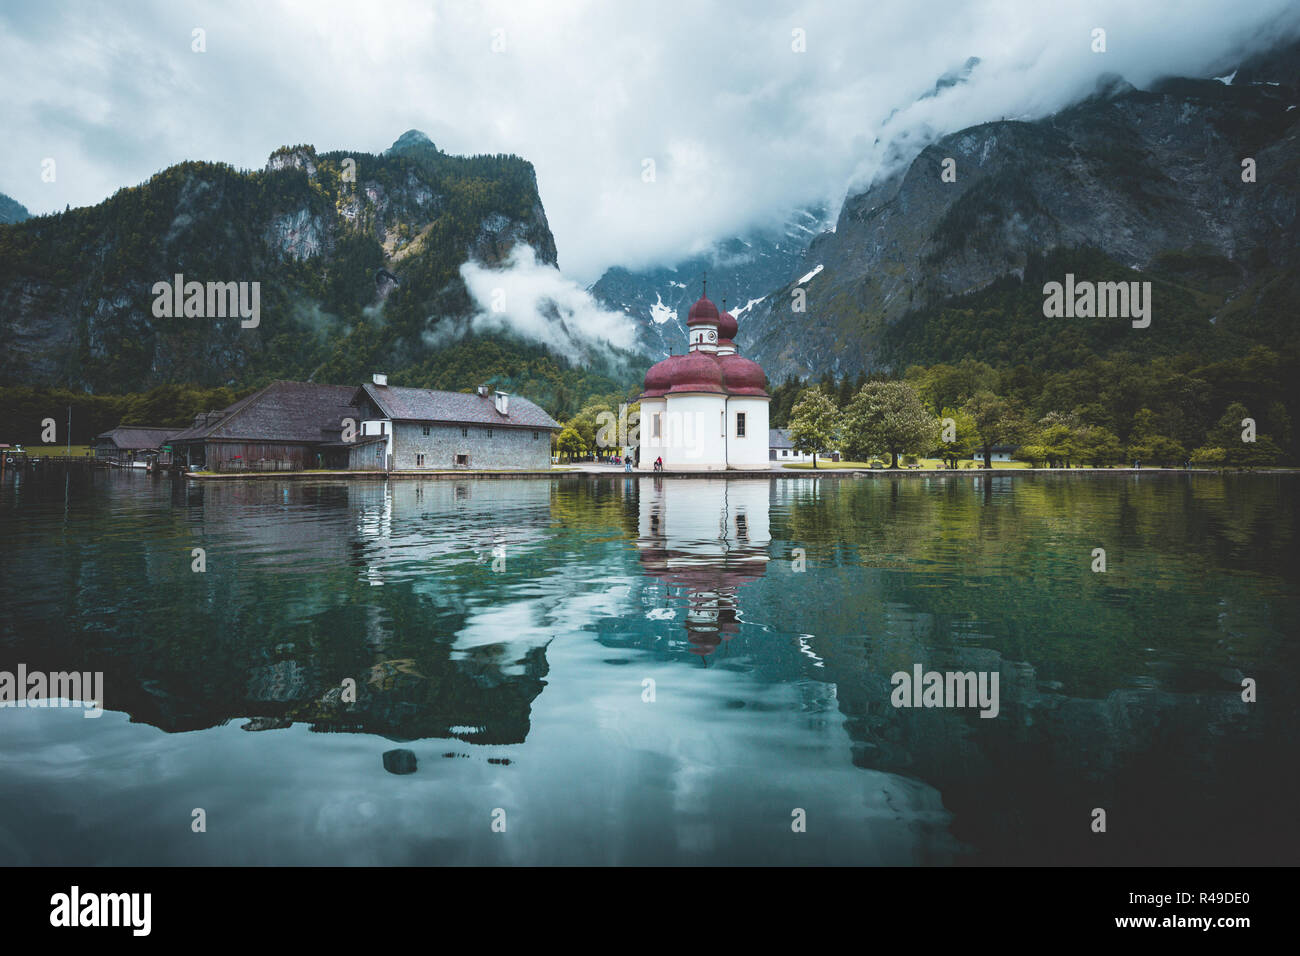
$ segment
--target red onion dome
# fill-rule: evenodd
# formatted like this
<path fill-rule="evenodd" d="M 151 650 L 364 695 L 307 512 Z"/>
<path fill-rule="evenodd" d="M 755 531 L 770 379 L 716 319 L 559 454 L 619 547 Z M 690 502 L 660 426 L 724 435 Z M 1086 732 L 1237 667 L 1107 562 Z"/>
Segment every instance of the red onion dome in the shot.
<path fill-rule="evenodd" d="M 672 371 L 672 385 L 668 393 L 695 392 L 708 392 L 725 394 L 723 383 L 723 371 L 717 359 L 710 353 L 695 351 L 679 357 Z"/>
<path fill-rule="evenodd" d="M 662 397 L 673 384 L 673 371 L 676 365 L 684 356 L 674 355 L 664 359 L 652 366 L 645 375 L 642 398 Z"/>
<path fill-rule="evenodd" d="M 725 311 L 721 313 L 718 322 L 718 336 L 720 340 L 734 340 L 738 333 L 738 320 L 729 312 Z"/>
<path fill-rule="evenodd" d="M 718 309 L 707 297 L 702 296 L 689 310 L 687 322 L 688 326 L 699 324 L 717 324 L 719 317 Z"/>
<path fill-rule="evenodd" d="M 767 379 L 764 371 L 758 363 L 736 354 L 719 357 L 718 361 L 722 368 L 728 393 L 734 395 L 766 396 Z"/>

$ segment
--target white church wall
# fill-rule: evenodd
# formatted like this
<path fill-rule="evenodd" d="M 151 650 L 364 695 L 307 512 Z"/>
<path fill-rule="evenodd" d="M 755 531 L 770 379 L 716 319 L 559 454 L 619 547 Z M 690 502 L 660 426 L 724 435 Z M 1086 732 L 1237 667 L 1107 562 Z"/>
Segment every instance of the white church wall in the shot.
<path fill-rule="evenodd" d="M 665 400 L 661 397 L 640 399 L 640 417 L 638 421 L 640 454 L 639 467 L 643 470 L 652 470 L 656 458 L 664 454 L 664 439 L 666 432 Z"/>
<path fill-rule="evenodd" d="M 728 467 L 735 469 L 768 469 L 772 466 L 769 457 L 769 401 L 766 397 L 748 396 L 732 396 L 727 403 L 728 429 L 726 452 Z M 743 437 L 738 434 L 738 422 L 740 414 L 745 416 L 745 433 Z"/>
<path fill-rule="evenodd" d="M 665 432 L 664 439 L 666 449 L 663 455 L 666 468 L 687 471 L 726 470 L 723 437 L 725 397 L 714 393 L 677 393 L 666 396 Z"/>

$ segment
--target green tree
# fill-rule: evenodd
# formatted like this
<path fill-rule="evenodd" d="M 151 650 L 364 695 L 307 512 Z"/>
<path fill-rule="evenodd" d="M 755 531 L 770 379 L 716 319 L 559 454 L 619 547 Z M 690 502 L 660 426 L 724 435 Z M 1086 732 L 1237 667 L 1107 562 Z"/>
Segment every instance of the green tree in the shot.
<path fill-rule="evenodd" d="M 853 458 L 880 450 L 886 451 L 890 456 L 890 468 L 897 468 L 899 454 L 927 451 L 934 447 L 940 425 L 926 409 L 916 391 L 907 382 L 890 382 L 868 382 L 857 394 L 844 413 L 846 449 Z"/>
<path fill-rule="evenodd" d="M 1190 459 L 1192 466 L 1203 467 L 1220 467 L 1227 462 L 1228 452 L 1221 447 L 1203 446 L 1196 448 L 1191 454 Z"/>
<path fill-rule="evenodd" d="M 978 435 L 975 421 L 971 415 L 960 408 L 944 407 L 941 412 L 940 426 L 937 433 L 939 441 L 932 450 L 953 469 L 958 468 L 961 460 L 972 456 L 978 446 Z"/>
<path fill-rule="evenodd" d="M 569 424 L 561 431 L 557 440 L 557 448 L 561 454 L 566 456 L 571 463 L 575 456 L 584 454 L 587 447 L 578 431 Z"/>
<path fill-rule="evenodd" d="M 975 393 L 963 408 L 975 421 L 980 451 L 983 457 L 985 468 L 990 468 L 993 445 L 1014 443 L 1020 440 L 1025 430 L 1023 423 L 1009 402 L 990 391 L 983 390 Z"/>
<path fill-rule="evenodd" d="M 1124 450 L 1117 436 L 1106 428 L 1095 425 L 1086 425 L 1078 430 L 1076 437 L 1077 456 L 1084 463 L 1093 467 L 1103 467 L 1111 465 L 1123 459 Z"/>
<path fill-rule="evenodd" d="M 1252 441 L 1248 441 L 1249 431 L 1245 422 L 1251 417 L 1245 405 L 1239 402 L 1232 402 L 1207 436 L 1207 446 L 1222 448 L 1226 454 L 1226 463 L 1236 467 L 1244 467 L 1273 464 L 1280 460 L 1283 452 L 1271 436 L 1259 432 L 1257 426 Z"/>
<path fill-rule="evenodd" d="M 806 390 L 792 409 L 789 423 L 792 445 L 797 452 L 813 455 L 813 467 L 816 468 L 816 455 L 827 453 L 836 448 L 841 440 L 842 428 L 842 416 L 840 411 L 819 387 Z"/>

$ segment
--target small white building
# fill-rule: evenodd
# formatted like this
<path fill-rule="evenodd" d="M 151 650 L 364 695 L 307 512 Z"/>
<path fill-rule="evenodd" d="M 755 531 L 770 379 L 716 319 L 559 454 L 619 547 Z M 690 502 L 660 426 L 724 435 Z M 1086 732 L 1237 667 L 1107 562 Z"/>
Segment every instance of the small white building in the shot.
<path fill-rule="evenodd" d="M 646 374 L 641 402 L 639 469 L 652 470 L 659 458 L 667 471 L 769 470 L 769 401 L 765 371 L 756 363 L 738 355 L 734 340 L 738 332 L 738 321 L 702 295 L 688 313 L 689 351 L 684 355 L 673 355 L 653 366 Z"/>
<path fill-rule="evenodd" d="M 813 459 L 813 454 L 797 451 L 790 436 L 790 428 L 769 429 L 769 460 L 774 463 L 781 464 L 811 463 Z M 817 457 L 819 461 L 838 461 L 840 457 L 840 452 L 819 453 Z"/>

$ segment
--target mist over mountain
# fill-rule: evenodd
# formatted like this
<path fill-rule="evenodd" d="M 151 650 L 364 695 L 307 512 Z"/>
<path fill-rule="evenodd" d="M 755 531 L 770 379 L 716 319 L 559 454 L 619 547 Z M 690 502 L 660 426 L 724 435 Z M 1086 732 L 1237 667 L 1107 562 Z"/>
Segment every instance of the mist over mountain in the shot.
<path fill-rule="evenodd" d="M 0 330 L 7 344 L 0 366 L 5 381 L 34 385 L 63 385 L 95 392 L 131 392 L 164 383 L 251 384 L 277 377 L 328 382 L 356 382 L 373 371 L 389 371 L 399 383 L 458 388 L 490 380 L 523 387 L 542 400 L 613 381 L 600 375 L 601 352 L 563 354 L 535 330 L 509 320 L 533 308 L 518 296 L 485 337 L 465 323 L 485 308 L 467 287 L 461 268 L 472 261 L 479 270 L 506 269 L 516 245 L 531 250 L 530 267 L 559 281 L 556 249 L 530 163 L 512 155 L 449 157 L 417 131 L 408 131 L 383 155 L 336 151 L 321 153 L 306 145 L 277 149 L 262 170 L 242 171 L 223 164 L 188 162 L 167 169 L 140 186 L 121 190 L 101 205 L 26 220 L 0 229 Z M 259 283 L 261 320 L 250 328 L 237 317 L 157 317 L 154 286 L 178 275 L 188 282 Z"/>
<path fill-rule="evenodd" d="M 765 294 L 740 322 L 740 345 L 776 378 L 795 375 L 854 374 L 936 359 L 942 350 L 922 328 L 946 304 L 965 309 L 983 337 L 947 352 L 1005 362 L 1014 348 L 978 296 L 999 279 L 1021 281 L 1034 258 L 1085 247 L 1078 264 L 1109 272 L 1132 270 L 1159 283 L 1154 322 L 1144 334 L 1115 344 L 1138 351 L 1183 345 L 1192 328 L 1210 332 L 1216 347 L 1247 348 L 1252 342 L 1275 343 L 1287 336 L 1286 304 L 1297 291 L 1297 210 L 1300 164 L 1297 136 L 1300 45 L 1294 43 L 1249 58 L 1219 78 L 1165 78 L 1142 91 L 1114 76 L 1102 78 L 1094 95 L 1039 121 L 993 121 L 951 133 L 924 147 L 907 165 L 846 198 L 834 230 L 813 239 L 793 271 L 800 275 Z M 1245 159 L 1253 159 L 1255 182 L 1242 182 Z M 944 160 L 955 162 L 955 182 L 943 181 Z M 1042 272 L 1034 272 L 1038 287 L 1017 308 L 1041 296 Z M 803 289 L 806 311 L 797 311 L 795 289 Z M 1063 274 L 1072 261 L 1068 255 L 1055 259 Z M 1048 333 L 1040 311 L 1037 327 Z"/>
<path fill-rule="evenodd" d="M 639 348 L 656 359 L 687 348 L 686 316 L 691 304 L 700 297 L 703 279 L 707 275 L 709 296 L 720 304 L 725 300 L 732 313 L 741 313 L 767 290 L 778 287 L 794 277 L 803 254 L 816 237 L 834 225 L 824 204 L 797 210 L 779 227 L 763 228 L 718 242 L 705 253 L 686 257 L 669 266 L 639 270 L 616 267 L 607 271 L 589 290 L 597 302 L 611 310 L 619 311 L 636 321 Z"/>
<path fill-rule="evenodd" d="M 17 223 L 29 218 L 28 210 L 21 204 L 4 194 L 0 194 L 0 223 Z"/>

